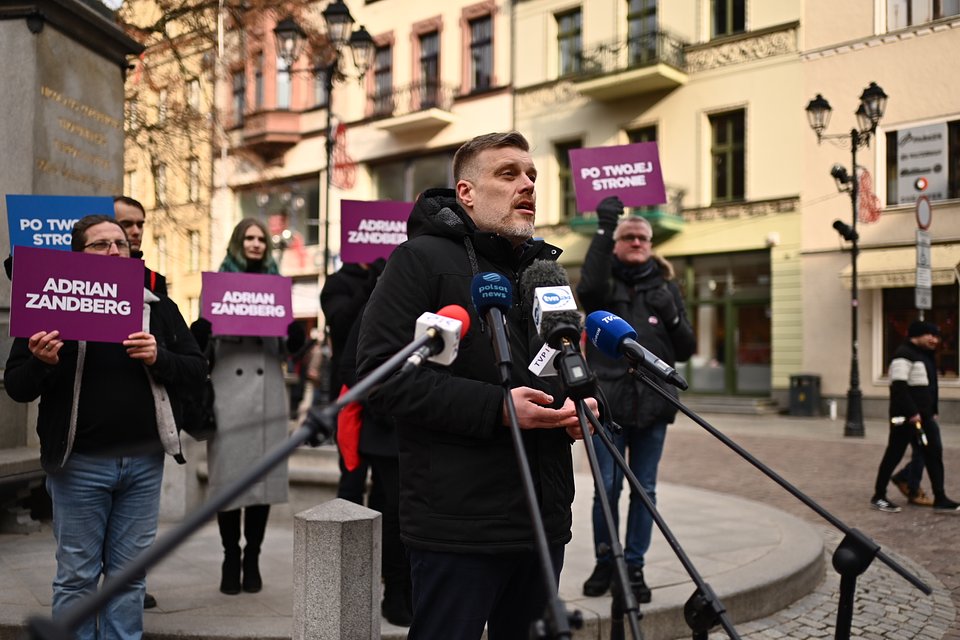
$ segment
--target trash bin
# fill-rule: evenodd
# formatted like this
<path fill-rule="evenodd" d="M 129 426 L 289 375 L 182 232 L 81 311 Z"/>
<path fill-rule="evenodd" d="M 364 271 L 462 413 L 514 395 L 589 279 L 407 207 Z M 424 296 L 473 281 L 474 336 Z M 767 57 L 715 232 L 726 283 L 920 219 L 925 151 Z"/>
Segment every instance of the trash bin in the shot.
<path fill-rule="evenodd" d="M 820 376 L 809 374 L 790 375 L 789 414 L 793 416 L 819 416 L 821 399 L 820 386 L 821 381 Z"/>

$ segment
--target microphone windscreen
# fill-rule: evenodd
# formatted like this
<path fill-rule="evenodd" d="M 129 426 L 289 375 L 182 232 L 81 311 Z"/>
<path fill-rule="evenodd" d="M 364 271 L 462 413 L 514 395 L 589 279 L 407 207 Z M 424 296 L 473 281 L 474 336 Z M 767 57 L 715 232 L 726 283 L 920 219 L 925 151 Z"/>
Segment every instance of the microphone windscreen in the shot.
<path fill-rule="evenodd" d="M 509 280 L 500 274 L 493 272 L 486 272 L 475 275 L 472 281 L 471 288 L 472 301 L 479 315 L 483 316 L 492 308 L 497 308 L 504 314 L 509 312 L 513 301 L 512 286 Z"/>
<path fill-rule="evenodd" d="M 608 311 L 598 310 L 588 315 L 586 322 L 586 329 L 588 338 L 603 354 L 615 359 L 620 357 L 619 347 L 622 341 L 627 338 L 633 339 L 637 338 L 637 333 L 628 323 L 618 316 Z"/>
<path fill-rule="evenodd" d="M 564 268 L 555 261 L 538 259 L 533 261 L 526 269 L 522 275 L 520 283 L 524 302 L 532 304 L 536 289 L 542 287 L 569 286 L 569 279 Z"/>
<path fill-rule="evenodd" d="M 463 339 L 470 327 L 470 317 L 466 309 L 459 305 L 454 304 L 445 306 L 438 310 L 437 315 L 447 317 L 461 322 L 460 338 Z"/>

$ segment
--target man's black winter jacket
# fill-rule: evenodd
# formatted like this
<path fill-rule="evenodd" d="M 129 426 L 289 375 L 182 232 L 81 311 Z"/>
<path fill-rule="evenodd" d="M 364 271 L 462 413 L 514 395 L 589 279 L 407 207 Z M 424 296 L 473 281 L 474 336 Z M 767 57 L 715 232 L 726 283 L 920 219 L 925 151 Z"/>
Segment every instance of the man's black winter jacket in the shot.
<path fill-rule="evenodd" d="M 460 343 L 458 358 L 448 368 L 427 364 L 406 375 L 395 375 L 368 399 L 373 408 L 396 419 L 400 461 L 401 536 L 408 546 L 430 550 L 479 553 L 533 549 L 533 535 L 509 429 L 502 421 L 503 390 L 500 384 L 488 327 L 484 326 L 471 302 L 471 282 L 476 273 L 494 271 L 510 279 L 514 289 L 514 306 L 507 315 L 512 357 L 512 387 L 526 386 L 548 391 L 559 407 L 563 400 L 560 390 L 527 370 L 527 366 L 542 344 L 535 331 L 528 301 L 522 301 L 518 284 L 521 273 L 535 259 L 556 259 L 561 251 L 541 241 L 531 241 L 518 252 L 502 237 L 477 231 L 450 189 L 431 189 L 418 199 L 408 223 L 408 240 L 393 252 L 364 312 L 358 350 L 359 372 L 362 378 L 406 345 L 413 338 L 416 319 L 424 312 L 434 312 L 446 305 L 459 304 L 470 313 L 471 327 Z M 522 435 L 550 544 L 565 544 L 571 538 L 571 506 L 574 490 L 570 440 L 563 428 L 524 430 Z"/>

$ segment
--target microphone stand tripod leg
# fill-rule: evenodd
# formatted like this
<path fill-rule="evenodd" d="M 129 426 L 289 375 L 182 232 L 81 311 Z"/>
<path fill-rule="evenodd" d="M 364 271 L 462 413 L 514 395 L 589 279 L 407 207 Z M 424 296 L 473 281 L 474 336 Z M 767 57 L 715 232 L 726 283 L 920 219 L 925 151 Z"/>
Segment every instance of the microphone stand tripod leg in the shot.
<path fill-rule="evenodd" d="M 599 501 L 604 520 L 609 533 L 611 553 L 616 571 L 616 579 L 613 587 L 614 599 L 618 590 L 621 595 L 620 602 L 611 601 L 611 620 L 614 615 L 614 605 L 627 614 L 633 640 L 643 640 L 639 627 L 639 609 L 637 601 L 630 584 L 623 548 L 619 541 L 617 530 L 599 466 L 587 416 L 588 411 L 583 399 L 575 400 L 581 430 L 584 435 L 583 440 L 595 486 L 595 491 Z M 611 627 L 611 638 L 615 638 L 616 626 Z M 619 637 L 623 638 L 622 624 Z"/>

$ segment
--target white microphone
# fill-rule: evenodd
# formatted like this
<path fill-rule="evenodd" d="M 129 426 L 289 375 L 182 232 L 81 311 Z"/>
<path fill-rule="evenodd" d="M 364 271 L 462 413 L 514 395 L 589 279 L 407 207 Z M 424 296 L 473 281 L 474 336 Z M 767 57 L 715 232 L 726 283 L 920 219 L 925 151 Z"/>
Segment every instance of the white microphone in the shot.
<path fill-rule="evenodd" d="M 437 313 L 425 312 L 417 319 L 415 331 L 415 341 L 427 338 L 424 344 L 407 358 L 400 372 L 407 372 L 420 365 L 426 360 L 445 366 L 450 365 L 456 358 L 458 352 L 460 339 L 469 330 L 470 322 L 469 316 L 465 309 L 458 305 L 449 305 L 440 309 Z"/>

